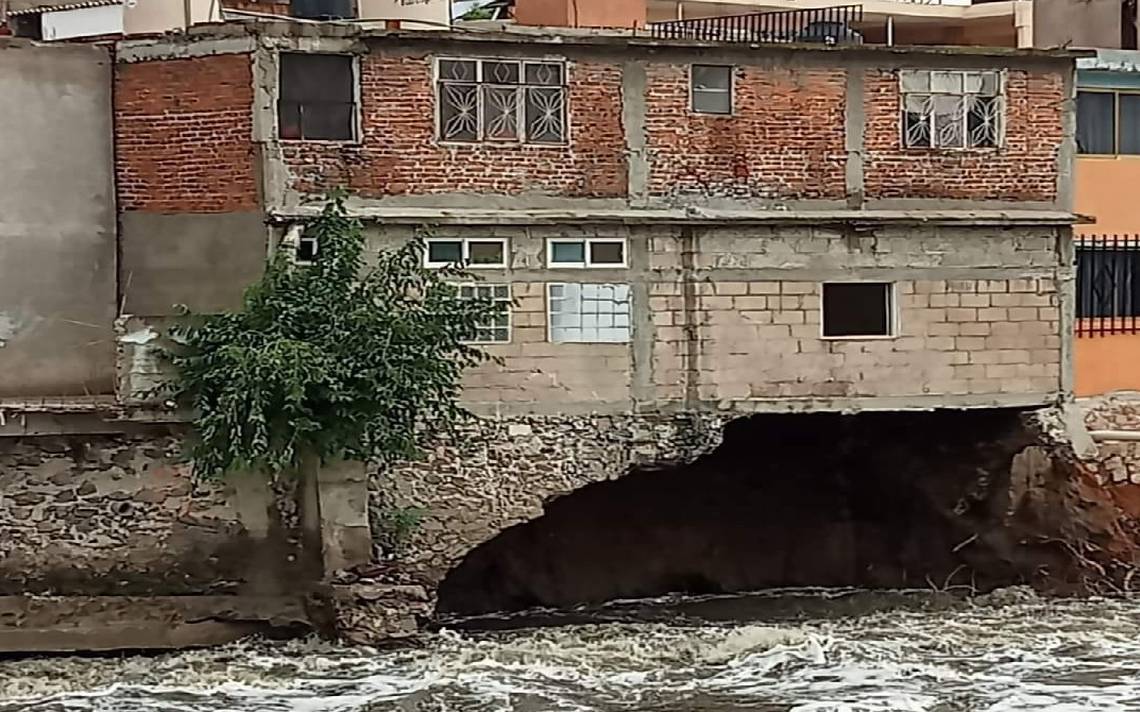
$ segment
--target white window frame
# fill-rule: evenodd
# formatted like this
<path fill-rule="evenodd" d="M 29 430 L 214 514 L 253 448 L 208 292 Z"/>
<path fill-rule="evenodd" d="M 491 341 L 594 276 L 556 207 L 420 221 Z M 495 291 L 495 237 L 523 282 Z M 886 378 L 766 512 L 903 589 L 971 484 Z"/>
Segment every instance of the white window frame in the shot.
<path fill-rule="evenodd" d="M 570 87 L 570 64 L 564 56 L 524 57 L 470 55 L 466 56 L 447 55 L 434 57 L 432 64 L 432 75 L 434 139 L 438 144 L 452 146 L 468 146 L 488 144 L 510 145 L 515 144 L 540 147 L 567 147 L 571 144 Z M 544 86 L 550 88 L 560 87 L 562 94 L 562 139 L 558 141 L 531 141 L 529 128 L 526 124 L 526 99 L 525 90 L 517 108 L 516 123 L 518 136 L 514 138 L 487 138 L 483 109 L 482 88 L 489 85 L 498 87 L 483 80 L 484 63 L 514 62 L 520 65 L 520 82 L 517 86 L 521 89 Z M 440 71 L 441 62 L 475 62 L 475 81 L 477 97 L 476 110 L 478 115 L 476 139 L 446 138 L 441 124 L 442 92 L 443 81 Z M 557 64 L 561 66 L 562 85 L 529 85 L 524 82 L 527 65 Z"/>
<path fill-rule="evenodd" d="M 547 341 L 556 344 L 627 344 L 632 342 L 632 324 L 633 316 L 632 289 L 628 283 L 610 282 L 566 282 L 550 282 L 546 284 L 546 305 Z M 553 338 L 553 318 L 552 305 L 555 300 L 551 295 L 552 287 L 575 285 L 581 286 L 586 284 L 598 286 L 622 286 L 628 288 L 628 313 L 627 318 L 629 322 L 625 328 L 628 336 L 622 340 L 564 340 L 558 341 Z M 623 328 L 614 326 L 609 328 Z"/>
<path fill-rule="evenodd" d="M 901 147 L 906 150 L 925 151 L 996 151 L 1005 147 L 1007 124 L 1007 74 L 1006 70 L 920 69 L 903 69 L 898 71 L 897 77 L 899 102 L 899 134 Z M 906 126 L 907 106 L 907 98 L 912 95 L 939 96 L 960 96 L 963 102 L 962 128 L 963 146 L 943 146 L 936 143 L 935 111 L 930 113 L 928 130 L 930 138 L 930 146 L 911 145 L 908 141 Z M 991 96 L 966 90 L 966 76 L 971 74 L 996 74 L 997 86 L 995 95 L 999 114 L 997 132 L 993 146 L 971 146 L 969 140 L 969 110 L 966 106 L 966 98 L 970 96 Z M 933 90 L 933 77 L 935 73 L 961 75 L 963 89 L 961 93 Z M 904 75 L 917 73 L 930 74 L 928 91 L 909 91 L 904 86 Z"/>
<path fill-rule="evenodd" d="M 723 118 L 735 116 L 736 112 L 735 94 L 736 76 L 736 69 L 735 65 L 697 63 L 689 63 L 688 80 L 689 108 L 691 114 L 709 117 L 719 117 Z M 694 67 L 711 67 L 727 69 L 729 74 L 729 86 L 727 91 L 729 98 L 729 111 L 725 113 L 704 111 L 697 108 L 695 104 L 694 77 Z"/>
<path fill-rule="evenodd" d="M 511 283 L 505 282 L 488 283 L 484 282 L 463 282 L 452 285 L 461 292 L 463 288 L 468 287 L 475 289 L 482 287 L 487 288 L 506 287 L 507 293 L 507 298 L 490 298 L 495 302 L 501 302 L 505 304 L 507 338 L 501 341 L 497 340 L 483 340 L 477 339 L 463 340 L 462 343 L 474 345 L 495 345 L 510 344 L 513 339 L 513 291 Z M 460 295 L 459 299 L 467 299 Z M 498 328 L 496 327 L 483 327 L 487 328 Z"/>
<path fill-rule="evenodd" d="M 820 283 L 819 294 L 819 330 L 821 339 L 830 341 L 873 340 L 889 340 L 898 338 L 900 327 L 898 292 L 898 283 L 884 280 L 833 280 Z M 828 284 L 886 284 L 887 288 L 885 292 L 888 334 L 856 335 L 825 335 L 825 313 L 824 286 Z"/>
<path fill-rule="evenodd" d="M 453 243 L 457 242 L 461 244 L 461 261 L 458 265 L 465 269 L 503 269 L 507 267 L 509 256 L 509 243 L 507 238 L 481 237 L 462 238 L 458 237 L 437 237 L 425 239 L 424 260 L 424 266 L 428 268 L 440 268 L 450 266 L 457 263 L 432 261 L 430 257 L 430 245 L 436 243 Z M 499 243 L 502 248 L 502 259 L 501 263 L 489 264 L 485 263 L 475 264 L 470 263 L 470 247 L 471 243 Z"/>
<path fill-rule="evenodd" d="M 628 269 L 629 263 L 628 246 L 626 238 L 574 238 L 552 237 L 547 239 L 546 248 L 546 265 L 548 269 Z M 591 257 L 591 244 L 622 244 L 622 263 L 594 263 Z M 553 262 L 554 243 L 579 243 L 583 243 L 584 253 L 584 262 Z"/>

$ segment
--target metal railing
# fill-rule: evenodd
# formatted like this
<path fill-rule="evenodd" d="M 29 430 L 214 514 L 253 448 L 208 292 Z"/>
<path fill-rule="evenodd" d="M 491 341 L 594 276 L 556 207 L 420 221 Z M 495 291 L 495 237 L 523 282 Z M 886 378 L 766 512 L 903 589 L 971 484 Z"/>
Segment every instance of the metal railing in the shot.
<path fill-rule="evenodd" d="M 1076 331 L 1078 336 L 1101 336 L 1115 334 L 1140 334 L 1140 235 L 1101 235 L 1082 237 L 1076 246 L 1077 262 L 1077 296 Z"/>
<path fill-rule="evenodd" d="M 863 9 L 861 5 L 845 5 L 833 7 L 802 9 L 649 23 L 648 28 L 652 37 L 659 39 L 686 39 L 690 40 L 757 43 L 817 42 L 829 44 L 862 43 L 862 35 L 853 28 L 853 24 L 862 21 Z"/>

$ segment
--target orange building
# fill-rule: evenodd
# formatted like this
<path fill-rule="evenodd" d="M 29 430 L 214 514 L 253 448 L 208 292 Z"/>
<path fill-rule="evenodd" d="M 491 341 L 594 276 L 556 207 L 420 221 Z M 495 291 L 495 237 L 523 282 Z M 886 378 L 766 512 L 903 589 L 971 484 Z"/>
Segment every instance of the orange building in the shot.
<path fill-rule="evenodd" d="M 1078 119 L 1077 133 L 1078 153 L 1075 169 L 1075 205 L 1077 212 L 1095 218 L 1095 223 L 1078 227 L 1077 328 L 1074 359 L 1076 394 L 1081 397 L 1119 391 L 1140 391 L 1140 51 L 1100 50 L 1095 58 L 1080 60 L 1077 83 Z"/>

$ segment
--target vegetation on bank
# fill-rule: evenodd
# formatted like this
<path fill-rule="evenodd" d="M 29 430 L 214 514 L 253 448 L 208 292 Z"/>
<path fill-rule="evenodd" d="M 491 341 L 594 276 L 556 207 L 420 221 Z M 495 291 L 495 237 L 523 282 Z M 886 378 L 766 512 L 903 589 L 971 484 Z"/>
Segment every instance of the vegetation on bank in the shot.
<path fill-rule="evenodd" d="M 297 466 L 304 455 L 384 462 L 412 457 L 426 438 L 467 415 L 458 402 L 461 373 L 489 357 L 466 341 L 498 308 L 486 299 L 461 299 L 455 283 L 474 279 L 460 268 L 426 269 L 421 238 L 394 249 L 367 254 L 361 222 L 348 216 L 342 195 L 332 195 L 320 215 L 304 224 L 306 238 L 315 238 L 318 249 L 312 264 L 297 265 L 291 252 L 283 248 L 272 257 L 262 278 L 248 289 L 239 311 L 204 315 L 183 310 L 183 319 L 170 333 L 176 345 L 169 355 L 178 375 L 167 388 L 177 402 L 193 411 L 194 438 L 191 453 L 197 474 L 208 475 L 252 469 L 274 474 Z"/>

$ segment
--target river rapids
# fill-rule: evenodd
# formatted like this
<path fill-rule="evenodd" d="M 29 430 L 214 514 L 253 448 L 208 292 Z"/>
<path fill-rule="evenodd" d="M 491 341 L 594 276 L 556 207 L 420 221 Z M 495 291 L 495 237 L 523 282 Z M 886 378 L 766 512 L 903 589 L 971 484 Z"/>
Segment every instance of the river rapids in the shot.
<path fill-rule="evenodd" d="M 965 600 L 927 593 L 787 592 L 743 596 L 625 602 L 571 613 L 536 613 L 456 622 L 429 635 L 421 646 L 386 650 L 343 646 L 317 641 L 250 641 L 214 649 L 148 656 L 50 657 L 0 661 L 0 712 L 467 712 L 567 710 L 669 712 L 723 712 L 743 710 L 770 712 L 1089 712 L 1140 711 L 1140 601 L 1043 599 L 1017 589 Z"/>

